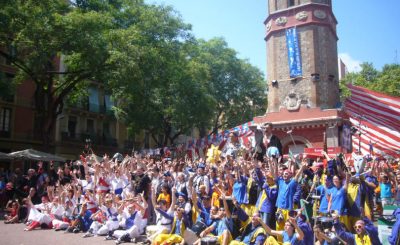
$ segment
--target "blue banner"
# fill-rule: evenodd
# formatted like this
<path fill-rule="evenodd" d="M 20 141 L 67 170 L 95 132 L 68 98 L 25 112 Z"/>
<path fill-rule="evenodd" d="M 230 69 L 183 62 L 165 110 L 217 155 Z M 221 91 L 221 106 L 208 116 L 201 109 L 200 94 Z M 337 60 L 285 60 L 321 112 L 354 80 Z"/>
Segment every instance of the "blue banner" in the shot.
<path fill-rule="evenodd" d="M 300 48 L 297 35 L 297 31 L 296 28 L 291 28 L 286 30 L 286 37 L 288 53 L 288 60 L 290 73 L 290 77 L 293 78 L 300 76 L 302 76 L 302 70 L 301 59 Z"/>

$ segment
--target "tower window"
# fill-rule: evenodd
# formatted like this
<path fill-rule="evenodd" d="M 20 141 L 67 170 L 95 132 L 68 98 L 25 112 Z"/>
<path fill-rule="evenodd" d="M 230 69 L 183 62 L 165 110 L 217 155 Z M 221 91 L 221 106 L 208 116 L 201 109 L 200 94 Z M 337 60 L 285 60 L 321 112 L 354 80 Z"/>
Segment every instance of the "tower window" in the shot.
<path fill-rule="evenodd" d="M 288 0 L 288 7 L 294 6 L 295 4 L 295 0 Z"/>

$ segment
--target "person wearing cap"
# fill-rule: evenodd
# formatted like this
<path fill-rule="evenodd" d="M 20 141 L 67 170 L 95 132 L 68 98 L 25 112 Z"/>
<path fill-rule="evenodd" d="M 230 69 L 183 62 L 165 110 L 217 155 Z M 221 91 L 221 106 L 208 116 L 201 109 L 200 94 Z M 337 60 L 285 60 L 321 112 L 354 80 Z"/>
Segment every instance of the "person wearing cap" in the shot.
<path fill-rule="evenodd" d="M 196 192 L 198 192 L 200 187 L 200 186 L 204 185 L 206 189 L 205 190 L 205 191 L 207 195 L 210 194 L 210 182 L 209 178 L 206 174 L 205 169 L 205 164 L 201 163 L 197 166 L 197 174 L 194 178 L 193 181 L 193 185 L 195 188 Z"/>
<path fill-rule="evenodd" d="M 176 193 L 178 197 L 176 205 L 180 207 L 181 208 L 183 208 L 187 216 L 190 217 L 191 211 L 191 206 L 189 202 L 187 201 L 187 197 L 185 193 L 181 192 L 178 192 Z"/>

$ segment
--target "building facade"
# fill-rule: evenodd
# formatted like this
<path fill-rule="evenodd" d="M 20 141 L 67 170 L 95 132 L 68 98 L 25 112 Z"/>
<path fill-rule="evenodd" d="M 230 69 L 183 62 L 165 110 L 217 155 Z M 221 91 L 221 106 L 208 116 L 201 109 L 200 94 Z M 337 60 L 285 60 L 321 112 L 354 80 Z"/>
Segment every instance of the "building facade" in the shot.
<path fill-rule="evenodd" d="M 268 16 L 264 23 L 266 28 L 267 63 L 268 109 L 265 115 L 253 119 L 257 123 L 272 122 L 276 133 L 281 139 L 284 144 L 284 152 L 290 151 L 299 153 L 303 152 L 304 148 L 319 147 L 324 146 L 324 134 L 329 147 L 337 147 L 339 143 L 339 133 L 342 122 L 339 91 L 338 68 L 337 36 L 336 29 L 337 21 L 333 13 L 331 0 L 268 0 Z"/>
<path fill-rule="evenodd" d="M 21 82 L 15 89 L 10 89 L 10 94 L 3 93 L 0 97 L 0 152 L 7 153 L 32 148 L 41 151 L 45 150 L 69 159 L 77 159 L 89 141 L 96 154 L 101 155 L 105 153 L 112 154 L 118 152 L 124 153 L 131 152 L 134 144 L 138 145 L 142 142 L 134 142 L 134 139 L 128 137 L 127 129 L 125 125 L 116 119 L 111 109 L 113 104 L 102 83 L 92 82 L 88 90 L 89 96 L 79 103 L 65 103 L 63 113 L 57 117 L 54 131 L 51 137 L 51 142 L 50 149 L 45 149 L 41 138 L 35 131 L 36 126 L 35 116 L 36 110 L 34 100 L 34 95 L 36 87 L 35 83 L 29 80 Z M 0 59 L 0 78 L 3 84 L 11 84 L 16 72 L 15 68 L 5 59 Z M 63 62 L 59 62 L 61 70 Z M 23 166 L 18 163 L 17 166 Z"/>

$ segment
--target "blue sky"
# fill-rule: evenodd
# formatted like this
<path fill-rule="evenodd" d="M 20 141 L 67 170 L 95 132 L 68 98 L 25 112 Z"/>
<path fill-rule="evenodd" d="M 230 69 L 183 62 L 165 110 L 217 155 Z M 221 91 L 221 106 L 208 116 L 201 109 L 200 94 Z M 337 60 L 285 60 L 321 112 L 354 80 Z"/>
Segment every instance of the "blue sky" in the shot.
<path fill-rule="evenodd" d="M 399 16 L 400 8 L 400 0 L 333 0 L 333 10 L 338 22 L 337 30 L 339 39 L 338 44 L 338 51 L 350 71 L 359 70 L 359 64 L 363 62 L 372 62 L 376 69 L 381 69 L 383 65 L 393 63 L 400 63 L 400 20 Z M 147 3 L 151 3 L 171 5 L 180 14 L 183 21 L 192 25 L 192 31 L 197 38 L 209 39 L 215 37 L 223 37 L 227 42 L 229 46 L 237 51 L 240 58 L 248 59 L 250 63 L 266 73 L 266 50 L 264 38 L 265 34 L 265 28 L 263 23 L 267 16 L 267 0 L 146 0 Z"/>

